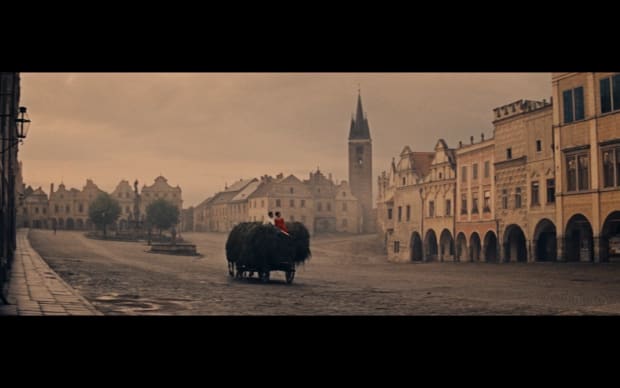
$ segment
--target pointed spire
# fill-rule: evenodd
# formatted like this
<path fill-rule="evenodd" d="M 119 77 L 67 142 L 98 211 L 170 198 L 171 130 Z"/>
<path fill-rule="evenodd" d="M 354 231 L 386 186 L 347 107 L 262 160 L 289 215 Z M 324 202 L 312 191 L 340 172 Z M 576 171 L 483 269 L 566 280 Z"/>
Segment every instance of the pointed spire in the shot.
<path fill-rule="evenodd" d="M 361 96 L 361 90 L 358 90 L 358 97 L 357 106 L 356 117 L 356 121 L 361 122 L 361 119 L 362 121 L 364 117 L 363 113 L 363 110 Z"/>
<path fill-rule="evenodd" d="M 368 122 L 363 110 L 362 102 L 361 97 L 361 90 L 362 89 L 358 88 L 358 95 L 357 106 L 355 116 L 352 120 L 351 125 L 349 139 L 370 139 L 370 132 Z"/>

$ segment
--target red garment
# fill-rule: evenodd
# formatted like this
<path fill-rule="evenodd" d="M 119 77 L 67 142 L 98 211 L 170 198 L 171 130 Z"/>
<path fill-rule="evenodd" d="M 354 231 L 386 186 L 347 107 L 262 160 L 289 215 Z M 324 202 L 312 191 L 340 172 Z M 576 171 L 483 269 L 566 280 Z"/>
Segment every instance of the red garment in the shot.
<path fill-rule="evenodd" d="M 275 225 L 283 231 L 288 234 L 288 230 L 287 229 L 283 218 L 276 218 L 275 221 Z"/>

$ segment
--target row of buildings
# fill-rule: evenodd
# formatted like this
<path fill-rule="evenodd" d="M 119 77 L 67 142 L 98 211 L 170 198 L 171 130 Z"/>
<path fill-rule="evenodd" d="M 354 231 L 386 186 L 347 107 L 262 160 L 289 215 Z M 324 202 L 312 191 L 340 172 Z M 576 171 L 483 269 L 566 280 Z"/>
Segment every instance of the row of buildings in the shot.
<path fill-rule="evenodd" d="M 29 187 L 22 187 L 23 198 L 17 210 L 17 225 L 21 227 L 90 230 L 93 226 L 88 214 L 90 205 L 99 194 L 104 192 L 91 179 L 87 179 L 86 183 L 81 190 L 74 188 L 67 189 L 62 182 L 55 191 L 53 182 L 50 186 L 50 196 L 40 187 L 36 189 Z M 150 186 L 143 185 L 140 194 L 139 209 L 140 221 L 144 221 L 147 206 L 155 200 L 162 198 L 172 203 L 181 211 L 182 207 L 182 189 L 178 186 L 171 186 L 165 177 L 159 175 Z M 121 208 L 121 214 L 116 224 L 111 227 L 121 230 L 125 230 L 129 228 L 136 215 L 135 209 L 137 188 L 137 180 L 132 188 L 127 180 L 121 180 L 114 190 L 109 194 L 118 201 Z"/>
<path fill-rule="evenodd" d="M 363 110 L 361 96 L 358 95 L 356 112 L 351 119 L 348 141 L 348 165 L 349 181 L 334 182 L 330 173 L 327 177 L 318 169 L 303 180 L 293 175 L 285 176 L 281 173 L 274 177 L 266 175 L 251 179 L 242 179 L 184 212 L 183 231 L 229 232 L 236 224 L 246 221 L 264 221 L 268 211 L 280 211 L 287 221 L 298 221 L 304 223 L 311 233 L 337 232 L 352 233 L 376 233 L 376 214 L 372 205 L 372 143 L 368 120 Z"/>
<path fill-rule="evenodd" d="M 389 261 L 459 260 L 496 262 L 517 261 L 607 261 L 610 256 L 610 239 L 620 234 L 620 73 L 552 73 L 553 96 L 549 102 L 521 100 L 494 109 L 493 137 L 463 144 L 451 149 L 444 140 L 439 140 L 433 152 L 413 152 L 408 145 L 378 178 L 377 227 L 385 243 Z"/>
<path fill-rule="evenodd" d="M 197 205 L 193 211 L 193 231 L 228 232 L 238 223 L 248 221 L 265 221 L 268 211 L 280 211 L 285 219 L 290 222 L 299 221 L 308 227 L 311 233 L 336 232 L 360 233 L 362 224 L 361 215 L 358 200 L 352 193 L 347 180 L 336 184 L 331 176 L 327 177 L 319 169 L 309 174 L 309 179 L 301 180 L 293 175 L 286 176 L 279 174 L 275 177 L 265 175 L 259 178 L 240 180 Z"/>

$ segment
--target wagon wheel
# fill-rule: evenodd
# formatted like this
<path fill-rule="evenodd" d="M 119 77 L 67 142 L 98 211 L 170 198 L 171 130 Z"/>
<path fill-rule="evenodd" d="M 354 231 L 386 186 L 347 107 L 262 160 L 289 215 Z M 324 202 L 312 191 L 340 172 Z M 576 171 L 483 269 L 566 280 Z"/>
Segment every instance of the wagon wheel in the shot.
<path fill-rule="evenodd" d="M 286 282 L 287 284 L 291 284 L 292 283 L 295 276 L 295 271 L 293 270 L 288 270 L 290 271 L 286 271 Z"/>
<path fill-rule="evenodd" d="M 228 271 L 230 276 L 233 277 L 234 277 L 235 273 L 234 274 L 235 266 L 233 262 L 228 262 Z"/>
<path fill-rule="evenodd" d="M 269 271 L 259 272 L 260 279 L 263 283 L 267 283 L 269 280 L 270 276 L 270 272 Z"/>

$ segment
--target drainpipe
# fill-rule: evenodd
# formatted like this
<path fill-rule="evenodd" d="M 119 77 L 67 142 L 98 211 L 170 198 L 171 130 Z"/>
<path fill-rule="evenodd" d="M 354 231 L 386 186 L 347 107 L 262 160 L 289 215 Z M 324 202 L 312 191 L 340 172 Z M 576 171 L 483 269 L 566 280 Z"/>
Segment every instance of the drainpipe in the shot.
<path fill-rule="evenodd" d="M 504 262 L 503 251 L 503 244 L 499 241 L 501 241 L 499 235 L 499 221 L 496 216 L 495 222 L 496 224 L 496 257 L 499 263 L 500 263 Z"/>
<path fill-rule="evenodd" d="M 424 228 L 423 224 L 424 216 L 424 202 L 422 192 L 423 194 L 423 188 L 419 188 L 419 192 L 421 200 L 421 220 L 420 225 L 422 241 L 422 261 L 426 261 L 425 253 L 424 234 Z"/>

